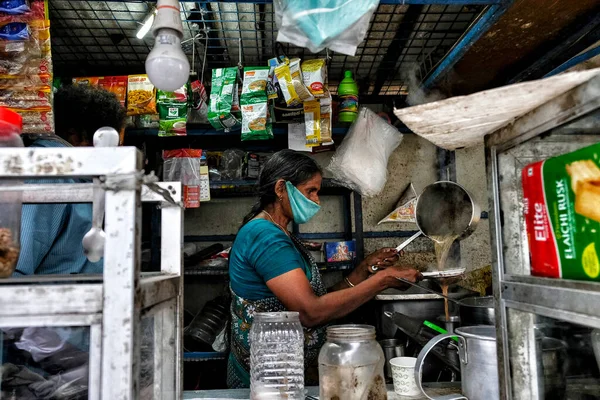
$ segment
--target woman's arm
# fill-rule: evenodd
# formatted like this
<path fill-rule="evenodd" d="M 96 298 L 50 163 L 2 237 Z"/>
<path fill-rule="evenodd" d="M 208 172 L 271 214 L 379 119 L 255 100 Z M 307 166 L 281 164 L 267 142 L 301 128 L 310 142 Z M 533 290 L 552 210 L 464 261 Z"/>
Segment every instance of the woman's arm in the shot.
<path fill-rule="evenodd" d="M 351 288 L 336 291 L 320 297 L 315 295 L 304 272 L 300 269 L 293 270 L 269 280 L 266 283 L 269 288 L 288 310 L 299 312 L 302 325 L 306 327 L 314 327 L 344 316 L 355 310 L 360 306 L 373 298 L 380 292 L 390 287 L 402 286 L 396 278 L 400 277 L 415 283 L 420 277 L 420 273 L 416 270 L 401 270 L 394 268 L 388 268 L 374 275 Z"/>
<path fill-rule="evenodd" d="M 382 269 L 392 266 L 401 254 L 398 254 L 394 248 L 383 248 L 366 257 L 346 278 L 355 286 L 368 278 L 373 274 L 368 270 L 372 266 L 376 266 Z M 347 281 L 343 280 L 338 283 L 329 289 L 330 292 L 349 288 Z"/>

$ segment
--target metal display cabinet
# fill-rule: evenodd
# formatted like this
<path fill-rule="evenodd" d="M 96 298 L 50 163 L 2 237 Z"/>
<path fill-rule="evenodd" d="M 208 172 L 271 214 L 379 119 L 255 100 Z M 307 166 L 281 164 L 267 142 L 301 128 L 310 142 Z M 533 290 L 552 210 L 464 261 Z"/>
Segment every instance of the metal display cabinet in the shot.
<path fill-rule="evenodd" d="M 142 156 L 135 148 L 54 148 L 0 149 L 0 179 L 4 181 L 1 190 L 22 189 L 24 203 L 77 203 L 92 202 L 94 192 L 99 187 L 89 183 L 20 184 L 23 179 L 74 178 L 97 178 L 105 192 L 105 230 L 104 275 L 89 275 L 37 276 L 0 280 L 0 328 L 4 332 L 16 327 L 25 328 L 55 329 L 59 327 L 80 327 L 89 334 L 89 352 L 85 352 L 89 371 L 88 398 L 93 400 L 178 399 L 182 394 L 181 364 L 182 360 L 182 234 L 181 183 L 153 183 L 142 175 Z M 157 273 L 141 274 L 141 201 L 160 203 L 162 215 L 161 271 Z"/>
<path fill-rule="evenodd" d="M 523 196 L 521 182 L 521 170 L 528 164 L 600 142 L 600 75 L 544 104 L 486 137 L 486 158 L 490 206 L 490 223 L 498 347 L 500 390 L 502 399 L 600 398 L 600 380 L 596 363 L 600 364 L 600 355 L 594 357 L 593 344 L 599 345 L 596 328 L 600 328 L 600 283 L 535 277 L 530 275 L 530 263 L 525 222 L 523 216 Z M 548 358 L 547 340 L 555 340 L 558 350 L 554 362 Z"/>

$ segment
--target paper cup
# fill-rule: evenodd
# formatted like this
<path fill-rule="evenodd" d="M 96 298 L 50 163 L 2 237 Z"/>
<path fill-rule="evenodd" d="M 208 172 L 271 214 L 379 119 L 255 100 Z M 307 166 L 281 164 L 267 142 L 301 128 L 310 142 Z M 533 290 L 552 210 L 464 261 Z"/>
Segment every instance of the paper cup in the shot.
<path fill-rule="evenodd" d="M 392 372 L 394 390 L 397 395 L 404 397 L 421 397 L 422 393 L 416 383 L 414 375 L 417 358 L 411 357 L 398 357 L 390 360 Z"/>

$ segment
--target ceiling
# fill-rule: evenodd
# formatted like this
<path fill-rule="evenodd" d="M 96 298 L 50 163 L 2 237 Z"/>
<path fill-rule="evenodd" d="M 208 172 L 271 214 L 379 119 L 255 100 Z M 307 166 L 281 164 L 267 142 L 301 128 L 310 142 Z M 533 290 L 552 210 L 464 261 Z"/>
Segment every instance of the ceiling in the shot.
<path fill-rule="evenodd" d="M 409 85 L 418 84 L 447 53 L 484 9 L 484 5 L 416 5 L 386 4 L 383 0 L 372 18 L 366 40 L 361 43 L 354 58 L 329 51 L 329 83 L 334 92 L 345 70 L 354 71 L 362 95 L 389 95 L 396 96 L 406 94 Z M 144 60 L 154 44 L 150 33 L 142 40 L 136 39 L 136 32 L 155 4 L 138 1 L 115 1 L 51 0 L 49 4 L 53 60 L 55 75 L 61 77 L 84 76 L 121 75 L 144 72 Z M 285 44 L 277 44 L 272 4 L 263 0 L 255 4 L 244 2 L 182 2 L 182 18 L 184 22 L 184 49 L 195 69 L 201 75 L 206 42 L 206 80 L 210 80 L 210 68 L 237 65 L 240 59 L 244 65 L 265 65 L 268 59 L 283 52 L 289 57 L 314 58 L 328 56 L 325 52 L 315 55 L 305 49 Z M 205 25 L 208 29 L 208 37 L 203 33 Z"/>
<path fill-rule="evenodd" d="M 600 39 L 600 0 L 579 0 L 575 1 L 557 0 L 514 0 L 513 4 L 494 26 L 489 29 L 456 64 L 444 83 L 444 93 L 453 96 L 467 94 L 520 81 L 542 78 L 556 67 Z"/>

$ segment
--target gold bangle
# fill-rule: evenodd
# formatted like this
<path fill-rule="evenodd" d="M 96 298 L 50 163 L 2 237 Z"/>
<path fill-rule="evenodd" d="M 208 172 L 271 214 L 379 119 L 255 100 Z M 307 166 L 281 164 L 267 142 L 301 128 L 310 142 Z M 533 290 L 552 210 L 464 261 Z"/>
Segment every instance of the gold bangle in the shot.
<path fill-rule="evenodd" d="M 356 286 L 350 281 L 348 277 L 345 277 L 344 280 L 349 287 L 352 288 Z"/>

